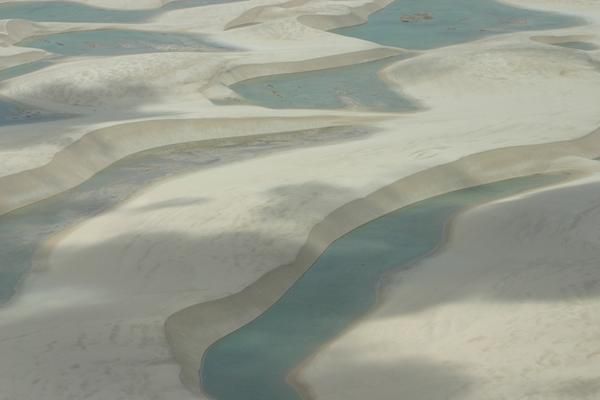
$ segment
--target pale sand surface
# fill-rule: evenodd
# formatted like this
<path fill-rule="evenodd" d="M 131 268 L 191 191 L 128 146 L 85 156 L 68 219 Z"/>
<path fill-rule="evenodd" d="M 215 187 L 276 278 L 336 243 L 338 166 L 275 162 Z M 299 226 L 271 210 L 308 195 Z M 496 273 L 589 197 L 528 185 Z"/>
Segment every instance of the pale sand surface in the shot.
<path fill-rule="evenodd" d="M 391 53 L 365 41 L 336 36 L 299 23 L 296 16 L 327 12 L 339 17 L 327 19 L 328 27 L 344 25 L 381 6 L 358 1 L 334 2 L 319 0 L 266 8 L 255 14 L 247 11 L 276 1 L 254 1 L 167 12 L 142 28 L 209 33 L 216 39 L 242 47 L 245 51 L 220 54 L 153 54 L 138 56 L 66 59 L 49 68 L 0 83 L 0 94 L 51 109 L 83 112 L 77 121 L 46 124 L 47 136 L 19 127 L 17 131 L 0 128 L 0 141 L 16 132 L 28 135 L 22 142 L 2 148 L 0 175 L 6 176 L 48 164 L 55 155 L 86 137 L 92 143 L 99 137 L 87 134 L 103 127 L 114 141 L 100 141 L 99 160 L 79 180 L 125 155 L 141 150 L 134 138 L 159 124 L 108 127 L 117 119 L 142 122 L 172 115 L 197 120 L 237 116 L 226 131 L 210 130 L 210 138 L 254 134 L 367 121 L 381 132 L 361 141 L 287 152 L 186 175 L 147 188 L 136 197 L 53 238 L 38 254 L 33 272 L 24 282 L 18 295 L 0 311 L 0 399 L 192 399 L 177 379 L 178 369 L 167 348 L 162 326 L 168 316 L 186 307 L 236 293 L 266 273 L 295 259 L 313 227 L 338 207 L 407 176 L 476 153 L 508 146 L 529 145 L 580 138 L 599 126 L 600 80 L 597 52 L 581 52 L 531 41 L 534 32 L 512 34 L 432 51 L 389 67 L 383 74 L 390 84 L 422 101 L 429 109 L 420 113 L 396 116 L 307 110 L 273 111 L 251 106 L 214 107 L 208 99 L 229 94 L 224 84 L 281 71 L 294 72 L 380 58 Z M 490 156 L 485 163 L 442 169 L 435 185 L 416 179 L 399 194 L 409 201 L 443 191 L 510 176 L 564 168 L 588 168 L 586 159 L 599 156 L 593 141 L 582 147 L 567 147 L 564 153 L 542 151 L 532 158 L 527 153 L 505 158 Z M 11 44 L 35 34 L 89 28 L 90 24 L 30 23 L 12 20 L 4 23 L 0 61 L 12 65 L 29 60 Z M 527 3 L 595 18 L 589 26 L 542 33 L 546 35 L 590 35 L 589 41 L 598 43 L 597 4 L 590 1 L 568 8 L 565 2 L 531 0 Z M 174 343 L 177 352 L 191 355 L 182 378 L 194 388 L 194 365 L 207 338 L 191 336 Z M 244 323 L 253 314 L 246 312 L 215 324 L 210 336 L 213 340 Z M 227 25 L 241 15 L 258 16 L 265 23 L 224 31 Z M 43 173 L 35 178 L 51 186 L 38 199 L 77 183 L 77 179 L 53 183 Z M 170 131 L 178 142 L 200 139 L 194 129 L 177 126 Z M 19 192 L 7 184 L 0 193 L 11 193 L 13 209 L 32 186 Z M 339 223 L 341 231 L 325 232 L 315 252 L 352 225 Z M 175 328 L 184 333 L 197 334 L 194 318 L 184 319 Z M 184 207 L 177 200 L 193 196 L 207 199 L 200 206 Z M 378 200 L 364 216 L 401 204 Z M 123 82 L 138 90 L 145 96 L 124 96 Z M 252 312 L 260 312 L 266 304 L 260 303 Z M 307 126 L 300 121 L 320 118 Z M 261 124 L 247 122 L 265 116 Z M 53 170 L 54 177 L 70 171 Z M 95 5 L 112 6 L 110 0 Z M 82 164 L 63 164 L 71 169 Z"/>
<path fill-rule="evenodd" d="M 324 347 L 300 372 L 300 380 L 309 387 L 314 398 L 341 399 L 361 399 L 376 393 L 378 399 L 494 399 L 596 399 L 600 394 L 598 359 L 600 345 L 597 337 L 600 271 L 597 262 L 600 213 L 600 175 L 594 176 L 554 189 L 508 199 L 475 208 L 461 215 L 451 226 L 449 240 L 440 252 L 416 264 L 412 269 L 397 274 L 387 280 L 378 309 L 343 335 Z"/>
<path fill-rule="evenodd" d="M 137 0 L 133 1 L 113 0 L 65 0 L 71 2 L 85 4 L 90 6 L 125 10 L 130 9 L 146 9 L 157 8 L 174 0 Z M 0 3 L 13 3 L 32 1 L 30 0 L 0 0 Z M 48 2 L 57 1 L 55 0 L 36 0 L 34 1 Z"/>

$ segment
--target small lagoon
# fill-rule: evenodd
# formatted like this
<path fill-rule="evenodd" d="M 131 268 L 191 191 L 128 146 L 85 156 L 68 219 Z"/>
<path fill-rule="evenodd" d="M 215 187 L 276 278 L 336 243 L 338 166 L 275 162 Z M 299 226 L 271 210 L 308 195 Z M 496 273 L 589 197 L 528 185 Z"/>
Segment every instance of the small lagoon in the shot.
<path fill-rule="evenodd" d="M 277 75 L 247 80 L 235 84 L 230 87 L 249 103 L 275 109 L 295 108 L 318 109 L 329 109 L 352 108 L 392 112 L 407 111 L 415 111 L 419 109 L 419 105 L 414 101 L 404 96 L 399 92 L 392 89 L 380 78 L 379 71 L 388 65 L 402 58 L 395 57 L 342 67 L 306 72 Z"/>
<path fill-rule="evenodd" d="M 46 36 L 29 38 L 18 43 L 19 46 L 41 49 L 56 54 L 64 56 L 109 56 L 158 52 L 191 51 L 214 51 L 223 50 L 227 48 L 214 44 L 210 44 L 204 36 L 196 34 L 185 34 L 164 32 L 107 29 L 101 30 L 66 32 Z"/>
<path fill-rule="evenodd" d="M 451 217 L 461 210 L 488 201 L 501 198 L 558 181 L 558 176 L 533 176 L 494 183 L 453 192 L 425 200 L 393 212 L 370 222 L 341 237 L 328 247 L 315 263 L 273 306 L 252 322 L 213 344 L 204 355 L 200 376 L 203 388 L 211 398 L 218 400 L 299 400 L 303 398 L 286 381 L 289 373 L 322 345 L 333 339 L 373 308 L 377 300 L 377 292 L 386 275 L 391 272 L 409 268 L 422 257 L 428 255 L 442 242 L 446 225 Z"/>
<path fill-rule="evenodd" d="M 366 40 L 384 45 L 409 49 L 431 49 L 470 41 L 496 34 L 530 30 L 556 29 L 579 25 L 585 23 L 580 18 L 513 7 L 493 0 L 397 0 L 370 16 L 366 24 L 336 29 L 334 33 Z"/>

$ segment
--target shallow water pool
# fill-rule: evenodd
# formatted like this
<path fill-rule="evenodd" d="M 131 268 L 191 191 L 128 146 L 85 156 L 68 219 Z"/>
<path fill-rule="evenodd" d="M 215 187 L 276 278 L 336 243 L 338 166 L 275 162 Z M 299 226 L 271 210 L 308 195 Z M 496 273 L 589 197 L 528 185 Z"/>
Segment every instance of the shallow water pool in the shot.
<path fill-rule="evenodd" d="M 430 49 L 470 41 L 495 34 L 529 30 L 556 29 L 583 24 L 584 20 L 574 17 L 513 7 L 493 0 L 397 0 L 369 17 L 367 23 L 361 25 L 342 28 L 332 31 L 338 34 L 355 37 L 384 45 L 410 49 Z"/>
<path fill-rule="evenodd" d="M 558 181 L 557 176 L 533 176 L 499 182 L 458 191 L 431 198 L 403 208 L 372 221 L 343 236 L 330 245 L 306 273 L 273 306 L 252 322 L 216 342 L 205 353 L 200 373 L 203 388 L 211 398 L 218 400 L 298 400 L 302 398 L 286 381 L 289 373 L 322 345 L 336 337 L 358 319 L 368 313 L 376 304 L 378 290 L 387 273 L 408 268 L 417 260 L 433 251 L 443 239 L 445 226 L 451 217 L 464 208 Z"/>
<path fill-rule="evenodd" d="M 362 63 L 343 67 L 307 72 L 277 75 L 243 81 L 232 85 L 231 89 L 238 93 L 241 97 L 250 103 L 265 107 L 278 109 L 291 108 L 331 109 L 352 108 L 394 112 L 403 111 L 415 111 L 419 109 L 419 105 L 413 100 L 390 88 L 379 76 L 379 71 L 399 58 L 390 58 L 382 60 Z"/>
<path fill-rule="evenodd" d="M 19 46 L 41 49 L 56 54 L 66 56 L 108 56 L 157 52 L 192 51 L 214 51 L 225 50 L 225 47 L 210 43 L 204 36 L 196 34 L 185 34 L 165 32 L 142 31 L 111 29 L 109 30 L 101 30 L 70 32 L 60 33 L 46 36 L 29 38 L 18 43 Z"/>

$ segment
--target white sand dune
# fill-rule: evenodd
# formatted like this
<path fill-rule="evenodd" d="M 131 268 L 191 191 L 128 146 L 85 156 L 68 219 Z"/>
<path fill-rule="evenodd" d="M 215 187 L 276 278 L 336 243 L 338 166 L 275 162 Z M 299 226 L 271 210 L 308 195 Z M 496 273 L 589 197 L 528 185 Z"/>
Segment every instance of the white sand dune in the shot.
<path fill-rule="evenodd" d="M 148 9 L 157 8 L 174 0 L 137 0 L 134 2 L 118 0 L 66 0 L 71 2 L 85 4 L 91 6 L 104 8 L 121 9 L 127 10 L 128 9 Z M 32 1 L 30 0 L 0 0 L 0 3 L 13 3 Z M 35 1 L 48 2 L 55 1 L 57 0 L 37 0 Z"/>
<path fill-rule="evenodd" d="M 591 25 L 549 32 L 523 32 L 430 51 L 392 65 L 381 74 L 390 84 L 424 103 L 423 112 L 402 115 L 316 110 L 271 110 L 250 106 L 216 106 L 209 100 L 230 94 L 226 85 L 257 76 L 338 66 L 388 56 L 398 51 L 317 30 L 358 23 L 384 2 L 314 0 L 285 2 L 253 1 L 166 12 L 147 24 L 118 25 L 122 28 L 205 33 L 243 50 L 227 54 L 154 54 L 118 57 L 63 59 L 57 65 L 0 83 L 0 95 L 59 111 L 83 111 L 84 115 L 70 122 L 43 123 L 47 131 L 33 132 L 24 127 L 1 128 L 0 203 L 4 212 L 76 185 L 114 161 L 141 150 L 172 143 L 336 125 L 361 124 L 379 129 L 377 134 L 355 141 L 311 148 L 300 148 L 176 177 L 147 188 L 128 201 L 56 235 L 38 252 L 32 272 L 24 281 L 15 299 L 0 310 L 0 400 L 47 399 L 139 400 L 196 398 L 179 383 L 177 360 L 184 368 L 181 378 L 191 390 L 197 390 L 197 370 L 203 347 L 260 313 L 335 237 L 388 210 L 449 190 L 513 176 L 555 170 L 594 170 L 600 151 L 597 132 L 580 140 L 599 126 L 600 76 L 598 52 L 582 52 L 531 40 L 542 35 L 585 35 L 587 41 L 598 42 L 598 4 L 589 0 L 579 2 L 528 0 L 525 4 L 588 17 Z M 3 38 L 0 61 L 25 51 L 11 45 L 32 34 L 101 27 L 93 24 L 27 23 L 9 21 L 12 39 Z M 168 316 L 187 307 L 231 295 L 249 289 L 223 302 L 207 320 L 201 305 L 173 315 L 167 326 L 174 355 L 170 354 L 162 325 Z M 328 393 L 328 383 L 314 378 L 322 364 L 311 364 L 301 378 L 318 393 Z M 131 2 L 100 0 L 86 3 L 109 7 L 131 7 Z M 334 366 L 345 359 L 323 352 L 323 359 Z M 144 86 L 140 93 L 122 89 L 123 82 Z M 156 7 L 160 1 L 137 2 L 135 7 Z M 296 272 L 276 268 L 295 261 Z M 20 142 L 8 138 L 16 133 L 24 135 Z M 251 297 L 256 286 L 265 297 Z M 14 57 L 10 64 L 27 60 Z M 181 199 L 198 199 L 186 205 Z M 366 201 L 355 201 L 374 192 Z"/>
<path fill-rule="evenodd" d="M 266 134 L 352 124 L 359 121 L 350 117 L 325 116 L 278 118 L 248 118 L 183 119 L 134 122 L 96 130 L 88 134 L 56 153 L 49 163 L 41 167 L 30 169 L 0 178 L 0 187 L 2 191 L 0 198 L 0 214 L 5 213 L 65 191 L 87 180 L 96 173 L 128 155 L 150 149 L 179 143 L 225 139 L 236 137 L 249 137 Z"/>

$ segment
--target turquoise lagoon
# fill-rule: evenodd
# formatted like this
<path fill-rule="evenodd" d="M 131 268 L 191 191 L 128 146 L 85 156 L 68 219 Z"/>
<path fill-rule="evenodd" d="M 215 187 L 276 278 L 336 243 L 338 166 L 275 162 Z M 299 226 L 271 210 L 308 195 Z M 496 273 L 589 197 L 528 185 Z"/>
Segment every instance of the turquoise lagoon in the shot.
<path fill-rule="evenodd" d="M 144 31 L 112 29 L 79 31 L 59 33 L 45 36 L 29 38 L 18 43 L 19 46 L 37 48 L 56 54 L 64 56 L 106 56 L 158 52 L 187 51 L 207 51 L 226 50 L 227 48 L 209 42 L 203 35 L 195 34 L 185 34 L 166 32 Z"/>
<path fill-rule="evenodd" d="M 24 75 L 45 68 L 53 63 L 49 60 L 38 60 L 40 61 L 35 61 L 0 70 L 0 82 L 6 80 L 22 75 Z"/>
<path fill-rule="evenodd" d="M 431 253 L 443 240 L 446 225 L 451 217 L 464 208 L 558 181 L 558 176 L 533 176 L 489 184 L 453 192 L 419 202 L 400 209 L 368 223 L 343 236 L 330 245 L 314 264 L 273 306 L 252 322 L 213 344 L 204 355 L 200 376 L 204 390 L 215 400 L 298 400 L 302 397 L 285 381 L 288 374 L 322 345 L 336 337 L 353 323 L 368 313 L 376 305 L 378 288 L 383 284 L 387 273 L 409 268 L 421 258 Z"/>
<path fill-rule="evenodd" d="M 150 150 L 133 155 L 117 162 L 77 187 L 50 198 L 0 216 L 0 304 L 9 300 L 15 292 L 17 284 L 30 268 L 33 255 L 37 247 L 51 235 L 116 205 L 125 200 L 140 189 L 168 177 L 263 155 L 292 148 L 307 147 L 359 138 L 369 133 L 366 129 L 355 127 L 338 127 L 334 128 L 276 134 L 245 138 L 181 144 Z M 205 199 L 186 199 L 188 205 L 195 205 L 211 198 L 208 191 Z"/>
<path fill-rule="evenodd" d="M 379 71 L 389 64 L 401 58 L 397 57 L 362 63 L 348 66 L 300 73 L 285 74 L 247 80 L 232 85 L 231 89 L 237 92 L 241 97 L 254 104 L 269 108 L 280 109 L 288 108 L 337 109 L 347 107 L 393 112 L 398 111 L 415 111 L 419 109 L 419 105 L 414 101 L 391 89 L 387 85 L 379 76 Z"/>
<path fill-rule="evenodd" d="M 134 23 L 143 22 L 157 16 L 161 13 L 167 11 L 209 5 L 233 2 L 238 0 L 176 0 L 158 9 L 144 10 L 118 10 L 99 8 L 67 1 L 56 1 L 42 2 L 38 1 L 17 3 L 16 2 L 0 4 L 0 19 L 21 19 L 34 21 L 59 22 L 80 22 L 103 23 Z"/>
<path fill-rule="evenodd" d="M 409 49 L 430 49 L 470 41 L 495 34 L 529 30 L 558 29 L 583 24 L 583 20 L 574 17 L 513 7 L 493 0 L 397 0 L 369 17 L 366 24 L 337 29 L 332 32 L 339 34 L 359 38 L 384 45 Z"/>

